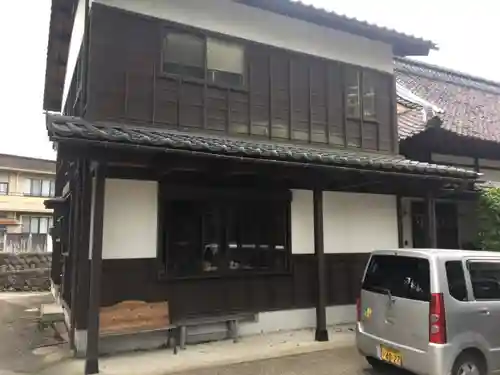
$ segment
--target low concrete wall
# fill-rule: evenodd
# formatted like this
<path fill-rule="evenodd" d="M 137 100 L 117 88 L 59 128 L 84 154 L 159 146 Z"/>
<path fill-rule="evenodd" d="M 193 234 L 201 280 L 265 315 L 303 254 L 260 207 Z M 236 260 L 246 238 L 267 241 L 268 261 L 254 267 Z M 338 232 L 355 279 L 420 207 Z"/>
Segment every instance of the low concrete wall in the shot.
<path fill-rule="evenodd" d="M 0 291 L 50 291 L 50 277 L 51 253 L 22 253 L 18 254 L 8 253 L 0 253 Z"/>

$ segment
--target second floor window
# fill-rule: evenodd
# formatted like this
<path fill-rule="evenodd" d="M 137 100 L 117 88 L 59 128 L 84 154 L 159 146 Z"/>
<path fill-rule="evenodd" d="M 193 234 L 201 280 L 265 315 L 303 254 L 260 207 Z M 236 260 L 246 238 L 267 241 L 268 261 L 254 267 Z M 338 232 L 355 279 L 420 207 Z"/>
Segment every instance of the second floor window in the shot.
<path fill-rule="evenodd" d="M 25 184 L 24 195 L 30 196 L 41 197 L 49 197 L 54 196 L 55 188 L 55 183 L 53 180 L 45 179 L 40 179 L 36 178 L 32 179 L 26 179 Z"/>
<path fill-rule="evenodd" d="M 376 104 L 376 94 L 375 83 L 372 75 L 368 72 L 352 68 L 346 70 L 346 85 L 345 89 L 346 95 L 346 114 L 349 119 L 362 119 L 366 121 L 377 121 Z"/>
<path fill-rule="evenodd" d="M 0 195 L 6 195 L 8 194 L 8 190 L 9 184 L 6 182 L 0 182 Z"/>
<path fill-rule="evenodd" d="M 238 87 L 244 85 L 244 48 L 240 44 L 210 37 L 199 36 L 187 33 L 173 32 L 168 32 L 165 36 L 163 42 L 163 72 L 169 74 L 173 74 L 189 78 L 204 80 L 210 83 L 227 86 Z"/>
<path fill-rule="evenodd" d="M 22 233 L 41 234 L 45 234 L 49 233 L 49 230 L 52 226 L 52 217 L 48 216 L 43 216 L 39 217 L 33 216 L 22 216 L 21 222 L 22 222 Z"/>

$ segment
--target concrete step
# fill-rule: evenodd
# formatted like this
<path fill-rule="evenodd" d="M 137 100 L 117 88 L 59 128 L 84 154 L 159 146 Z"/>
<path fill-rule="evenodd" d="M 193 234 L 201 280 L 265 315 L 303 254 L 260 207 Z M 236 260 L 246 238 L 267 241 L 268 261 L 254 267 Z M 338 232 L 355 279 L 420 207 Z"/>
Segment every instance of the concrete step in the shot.
<path fill-rule="evenodd" d="M 45 324 L 49 324 L 57 322 L 61 322 L 64 321 L 64 315 L 62 307 L 55 303 L 50 304 L 42 304 L 40 310 L 40 322 Z"/>

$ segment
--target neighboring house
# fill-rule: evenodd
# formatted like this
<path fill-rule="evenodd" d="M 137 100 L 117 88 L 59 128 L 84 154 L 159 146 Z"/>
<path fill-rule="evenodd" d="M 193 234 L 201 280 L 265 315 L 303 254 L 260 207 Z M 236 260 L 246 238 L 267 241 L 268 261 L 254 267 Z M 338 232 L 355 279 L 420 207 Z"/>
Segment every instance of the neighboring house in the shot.
<path fill-rule="evenodd" d="M 425 197 L 426 240 L 429 246 L 435 245 L 434 196 L 472 189 L 477 173 L 465 169 L 411 161 L 399 155 L 393 57 L 426 54 L 435 46 L 430 42 L 286 0 L 267 1 L 249 0 L 92 1 L 89 19 L 85 22 L 85 1 L 52 1 L 44 108 L 66 115 L 47 117 L 48 134 L 59 150 L 55 198 L 46 203 L 55 209 L 56 221 L 52 277 L 56 289 L 60 289 L 73 348 L 87 355 L 88 373 L 96 372 L 99 307 L 112 306 L 125 300 L 168 301 L 172 323 L 200 317 L 221 317 L 236 313 L 251 314 L 253 318 L 240 323 L 239 332 L 243 335 L 316 326 L 316 340 L 328 340 L 326 325 L 354 321 L 359 282 L 369 253 L 373 248 L 397 248 L 402 242 L 401 197 Z M 194 327 L 190 332 L 212 334 L 211 326 Z"/>
<path fill-rule="evenodd" d="M 27 252 L 34 251 L 38 252 L 51 251 L 53 243 L 50 239 L 49 230 L 52 226 L 52 210 L 46 209 L 43 203 L 46 198 L 54 197 L 55 181 L 55 161 L 37 159 L 11 155 L 0 154 L 0 251 L 7 252 Z"/>
<path fill-rule="evenodd" d="M 461 73 L 444 68 L 408 59 L 396 59 L 395 66 L 398 87 L 398 114 L 400 145 L 400 153 L 415 160 L 452 165 L 479 172 L 483 174 L 480 179 L 488 186 L 500 186 L 500 83 Z M 476 228 L 474 195 L 465 194 L 460 198 L 443 196 L 436 207 L 438 228 L 438 246 L 448 248 L 473 248 L 476 234 Z M 404 225 L 404 243 L 406 247 L 422 247 L 421 231 L 422 203 L 417 199 L 406 199 L 403 204 L 405 214 Z"/>

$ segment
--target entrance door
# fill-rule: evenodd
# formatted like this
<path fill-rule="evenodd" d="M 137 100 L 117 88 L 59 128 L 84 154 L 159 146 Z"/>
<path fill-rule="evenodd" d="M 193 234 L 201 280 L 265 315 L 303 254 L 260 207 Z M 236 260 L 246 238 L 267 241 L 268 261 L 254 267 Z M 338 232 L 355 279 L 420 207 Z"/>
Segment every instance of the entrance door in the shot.
<path fill-rule="evenodd" d="M 458 222 L 457 207 L 455 202 L 436 202 L 436 220 L 437 242 L 437 247 L 445 249 L 459 249 Z M 414 201 L 411 206 L 412 224 L 413 248 L 423 248 L 427 247 L 426 238 L 425 213 L 425 202 L 421 201 Z"/>

